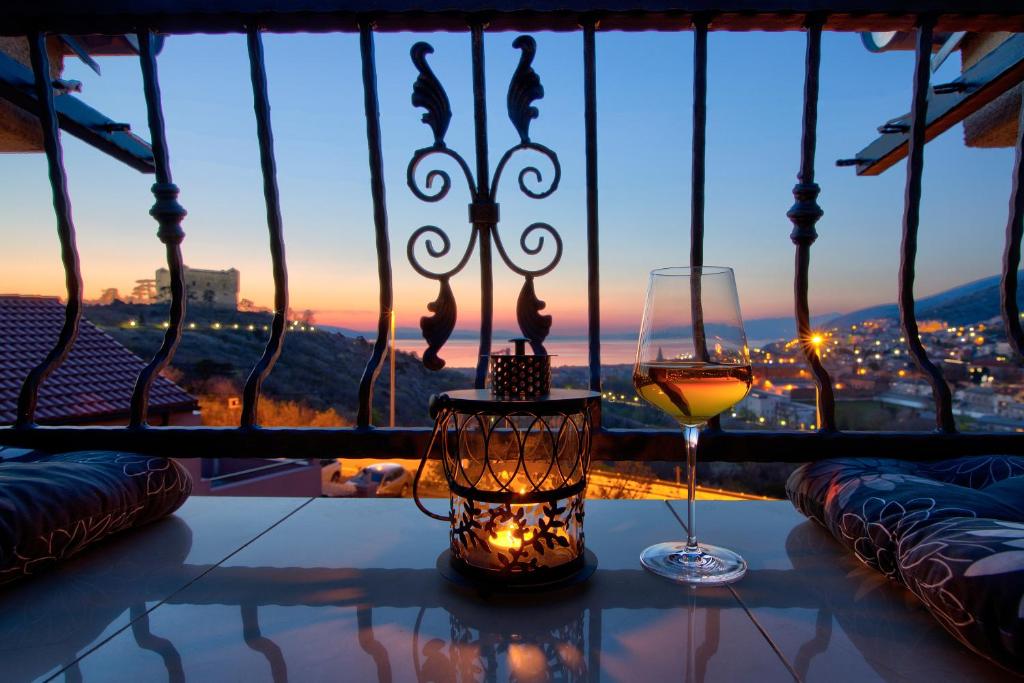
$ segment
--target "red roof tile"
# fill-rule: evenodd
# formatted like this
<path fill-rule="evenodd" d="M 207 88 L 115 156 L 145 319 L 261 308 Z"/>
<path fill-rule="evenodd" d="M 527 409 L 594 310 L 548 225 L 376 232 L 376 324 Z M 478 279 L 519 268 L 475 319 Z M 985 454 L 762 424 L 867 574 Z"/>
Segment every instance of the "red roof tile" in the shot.
<path fill-rule="evenodd" d="M 136 379 L 145 362 L 122 344 L 83 318 L 78 337 L 66 361 L 52 373 L 40 389 L 36 420 L 41 423 L 74 422 L 115 420 L 126 416 Z M 22 383 L 30 370 L 43 359 L 55 343 L 64 320 L 64 306 L 56 297 L 0 296 L 0 424 L 14 423 L 18 397 Z M 196 409 L 197 403 L 193 397 L 166 378 L 158 377 L 151 388 L 150 409 L 179 411 Z"/>

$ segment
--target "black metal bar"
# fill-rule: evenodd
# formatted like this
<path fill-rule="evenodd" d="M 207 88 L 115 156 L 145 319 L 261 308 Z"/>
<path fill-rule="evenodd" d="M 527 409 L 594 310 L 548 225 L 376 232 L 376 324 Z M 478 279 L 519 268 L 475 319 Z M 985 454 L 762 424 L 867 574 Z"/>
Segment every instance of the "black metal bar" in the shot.
<path fill-rule="evenodd" d="M 477 197 L 474 202 L 483 204 L 492 203 L 488 149 L 486 109 L 486 83 L 485 79 L 483 23 L 472 23 L 471 29 L 472 73 L 473 86 Z M 485 385 L 488 363 L 486 356 L 490 355 L 493 329 L 493 283 L 491 242 L 494 222 L 474 222 L 473 229 L 479 231 L 481 291 L 480 331 L 479 354 L 476 370 L 475 386 L 482 389 Z"/>
<path fill-rule="evenodd" d="M 151 32 L 145 31 L 137 34 L 139 53 L 156 176 L 152 191 L 156 200 L 149 213 L 159 224 L 157 236 L 165 244 L 167 262 L 170 275 L 171 301 L 169 311 L 169 324 L 160 348 L 138 377 L 131 400 L 129 425 L 133 427 L 145 427 L 151 387 L 157 376 L 171 361 L 180 342 L 186 306 L 183 259 L 180 246 L 185 236 L 180 224 L 188 213 L 177 200 L 179 189 L 173 182 L 169 160 L 156 59 Z"/>
<path fill-rule="evenodd" d="M 942 15 L 938 30 L 1024 31 L 1024 16 L 1015 0 L 902 0 L 897 4 L 889 0 L 631 0 L 577 1 L 545 0 L 523 3 L 463 1 L 429 6 L 417 0 L 396 0 L 386 3 L 356 3 L 346 0 L 205 0 L 199 12 L 195 3 L 177 3 L 164 0 L 38 0 L 34 2 L 8 3 L 0 35 L 22 35 L 40 26 L 70 35 L 134 33 L 145 24 L 162 33 L 241 32 L 248 21 L 259 20 L 274 32 L 357 32 L 359 21 L 371 10 L 380 31 L 462 31 L 468 18 L 491 21 L 491 30 L 576 30 L 589 13 L 602 14 L 602 30 L 686 30 L 694 13 L 719 12 L 716 28 L 732 30 L 799 30 L 806 14 L 830 10 L 828 30 L 907 30 L 913 26 L 914 17 L 920 14 Z"/>
<path fill-rule="evenodd" d="M 63 155 L 51 82 L 50 63 L 47 51 L 45 34 L 33 33 L 28 36 L 38 112 L 47 164 L 63 264 L 67 297 L 64 322 L 56 343 L 43 360 L 29 372 L 22 386 L 18 403 L 16 424 L 21 427 L 31 426 L 34 420 L 40 385 L 67 357 L 77 337 L 82 308 L 82 283 L 71 206 L 63 160 Z"/>
<path fill-rule="evenodd" d="M 598 184 L 598 166 L 596 82 L 596 60 L 595 33 L 598 21 L 592 20 L 583 25 L 584 99 L 587 235 L 588 297 L 588 330 L 590 385 L 591 391 L 601 391 L 600 297 L 599 219 Z"/>
<path fill-rule="evenodd" d="M 33 448 L 45 452 L 60 452 L 72 449 L 123 450 L 177 458 L 260 458 L 293 455 L 305 458 L 379 458 L 398 457 L 419 458 L 426 449 L 431 435 L 431 428 L 265 428 L 250 431 L 227 427 L 154 427 L 144 430 L 97 426 L 73 427 L 39 426 L 30 430 L 0 426 L 0 445 L 21 448 Z M 920 461 L 971 455 L 1011 454 L 1024 455 L 1024 435 L 1013 433 L 853 432 L 781 432 L 708 430 L 701 435 L 700 456 L 702 461 L 735 462 L 808 462 L 834 457 L 892 457 Z M 653 429 L 604 429 L 593 432 L 593 460 L 663 461 L 681 451 L 682 436 L 678 430 Z"/>
<path fill-rule="evenodd" d="M 938 429 L 943 432 L 955 432 L 955 423 L 952 411 L 952 394 L 940 371 L 928 358 L 919 336 L 913 291 L 919 222 L 923 168 L 933 22 L 930 18 L 922 17 L 918 26 L 911 117 L 911 129 L 909 141 L 899 280 L 899 308 L 902 328 L 910 351 L 917 366 L 931 384 L 936 407 L 936 421 Z"/>
<path fill-rule="evenodd" d="M 962 456 L 988 456 L 994 453 L 1024 455 L 1024 436 L 1012 433 L 859 432 L 780 432 L 707 430 L 701 434 L 699 455 L 702 462 L 752 462 L 765 463 L 788 462 L 811 462 L 837 457 L 889 457 L 915 461 L 929 461 Z M 683 436 L 676 430 L 661 430 L 603 429 L 594 437 L 593 460 L 619 460 L 664 461 L 667 454 L 681 452 Z"/>
<path fill-rule="evenodd" d="M 1024 354 L 1024 330 L 1022 330 L 1020 309 L 1017 302 L 1018 283 L 1022 235 L 1024 231 L 1024 101 L 1021 101 L 1011 195 L 1004 250 L 1001 289 L 1001 309 L 1007 337 L 1019 360 Z"/>
<path fill-rule="evenodd" d="M 699 269 L 704 265 L 703 256 L 705 219 L 706 157 L 707 88 L 707 49 L 709 18 L 705 15 L 694 19 L 694 46 L 691 178 L 691 218 L 689 263 L 693 271 L 690 276 L 691 312 L 695 351 L 699 358 L 706 363 L 709 359 L 705 337 L 702 304 L 702 273 Z M 708 421 L 708 428 L 715 430 L 720 429 L 720 421 L 717 415 Z"/>
<path fill-rule="evenodd" d="M 794 225 L 790 237 L 796 247 L 794 287 L 795 315 L 800 343 L 816 383 L 818 428 L 830 431 L 836 430 L 835 402 L 831 380 L 820 359 L 817 346 L 812 340 L 808 300 L 810 248 L 817 238 L 816 223 L 824 213 L 816 201 L 821 188 L 815 183 L 815 161 L 821 49 L 822 17 L 808 19 L 800 170 L 793 191 L 795 202 L 786 214 Z"/>
<path fill-rule="evenodd" d="M 247 28 L 247 39 L 254 104 L 269 235 L 275 295 L 274 300 L 274 314 L 271 326 L 271 334 L 262 356 L 250 373 L 243 392 L 241 427 L 251 427 L 256 425 L 258 414 L 258 402 L 262 383 L 269 374 L 281 352 L 287 319 L 288 307 L 288 285 L 282 219 L 276 173 L 276 166 L 263 47 L 259 27 L 254 25 Z"/>
<path fill-rule="evenodd" d="M 130 608 L 131 630 L 136 643 L 140 649 L 151 651 L 160 656 L 164 666 L 167 670 L 169 683 L 182 683 L 186 680 L 181 655 L 171 640 L 153 634 L 150 625 L 149 613 L 144 602 L 140 604 L 133 604 Z"/>
<path fill-rule="evenodd" d="M 356 610 L 358 633 L 357 639 L 360 646 L 373 660 L 377 673 L 377 679 L 379 683 L 392 683 L 392 669 L 387 649 L 374 637 L 372 619 L 372 603 L 363 603 L 356 606 Z"/>
<path fill-rule="evenodd" d="M 376 340 L 360 381 L 357 425 L 362 428 L 371 424 L 373 386 L 380 372 L 383 359 L 386 352 L 393 308 L 393 290 L 385 190 L 379 109 L 375 65 L 373 28 L 371 24 L 363 23 L 360 30 L 360 42 L 365 112 L 369 158 L 371 193 L 374 210 L 374 219 L 379 281 L 379 314 Z"/>
<path fill-rule="evenodd" d="M 707 101 L 707 61 L 708 19 L 704 16 L 694 20 L 694 56 L 693 79 L 691 183 L 691 219 L 690 266 L 695 268 L 703 266 L 703 258 L 705 215 L 706 141 Z M 694 315 L 695 328 L 698 321 Z"/>
<path fill-rule="evenodd" d="M 281 648 L 272 640 L 262 635 L 259 623 L 258 604 L 245 601 L 240 607 L 244 641 L 249 648 L 261 654 L 268 662 L 272 682 L 279 683 L 288 681 L 287 665 Z"/>

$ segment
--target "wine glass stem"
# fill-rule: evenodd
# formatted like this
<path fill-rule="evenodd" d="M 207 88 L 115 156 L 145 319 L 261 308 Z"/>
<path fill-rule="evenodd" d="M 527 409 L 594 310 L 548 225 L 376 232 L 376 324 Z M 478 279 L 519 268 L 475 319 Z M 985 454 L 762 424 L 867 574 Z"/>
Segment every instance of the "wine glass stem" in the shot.
<path fill-rule="evenodd" d="M 687 491 L 688 495 L 687 516 L 687 541 L 686 552 L 699 553 L 695 530 L 695 506 L 696 484 L 696 459 L 699 435 L 699 426 L 684 425 L 684 433 L 686 442 L 687 462 Z"/>

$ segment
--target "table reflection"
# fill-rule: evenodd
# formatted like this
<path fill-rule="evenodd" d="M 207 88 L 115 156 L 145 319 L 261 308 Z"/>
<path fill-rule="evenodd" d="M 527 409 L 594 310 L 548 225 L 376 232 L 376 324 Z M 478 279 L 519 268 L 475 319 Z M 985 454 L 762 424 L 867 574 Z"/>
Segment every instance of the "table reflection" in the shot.
<path fill-rule="evenodd" d="M 66 680 L 89 679 L 91 658 L 79 658 L 109 639 L 129 637 L 136 648 L 157 654 L 168 681 L 183 681 L 196 669 L 196 643 L 203 639 L 204 606 L 237 606 L 237 622 L 218 617 L 224 641 L 204 641 L 205 653 L 236 657 L 235 646 L 258 654 L 259 680 L 307 679 L 309 661 L 294 632 L 298 622 L 320 643 L 336 643 L 321 665 L 344 673 L 349 666 L 369 667 L 379 682 L 414 679 L 419 683 L 575 682 L 622 679 L 639 661 L 693 682 L 706 681 L 737 656 L 733 639 L 748 607 L 817 609 L 817 626 L 793 659 L 797 675 L 806 675 L 809 663 L 829 650 L 836 625 L 850 642 L 885 680 L 891 673 L 877 651 L 879 616 L 896 608 L 902 592 L 864 591 L 871 575 L 856 580 L 829 537 L 808 523 L 793 528 L 785 547 L 793 569 L 751 570 L 737 597 L 726 588 L 685 588 L 655 580 L 640 569 L 599 569 L 588 583 L 552 593 L 486 596 L 446 583 L 434 569 L 375 569 L 190 565 L 184 562 L 192 544 L 187 525 L 171 519 L 159 524 L 160 534 L 136 533 L 99 548 L 63 568 L 0 592 L 0 658 L 5 662 L 4 681 L 33 680 L 57 673 Z M 161 613 L 187 607 L 188 619 L 177 625 Z M 316 610 L 308 625 L 298 607 Z"/>
<path fill-rule="evenodd" d="M 539 683 L 547 681 L 581 682 L 598 679 L 596 664 L 592 673 L 587 654 L 589 647 L 586 625 L 592 618 L 586 609 L 552 619 L 546 615 L 506 619 L 486 619 L 481 610 L 462 610 L 458 613 L 436 610 L 445 614 L 429 615 L 427 608 L 420 608 L 415 622 L 412 639 L 415 676 L 418 683 L 468 683 L 480 681 L 515 681 L 521 683 Z M 442 619 L 447 616 L 450 638 L 420 638 L 425 619 Z"/>

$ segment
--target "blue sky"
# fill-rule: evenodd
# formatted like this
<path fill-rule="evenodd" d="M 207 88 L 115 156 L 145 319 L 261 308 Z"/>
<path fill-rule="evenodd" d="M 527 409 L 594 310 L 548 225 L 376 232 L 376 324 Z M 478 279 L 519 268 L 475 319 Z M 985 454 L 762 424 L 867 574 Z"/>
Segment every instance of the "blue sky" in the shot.
<path fill-rule="evenodd" d="M 351 35 L 267 35 L 265 43 L 293 307 L 316 309 L 323 321 L 367 330 L 375 314 L 377 282 L 357 36 Z M 597 37 L 603 318 L 610 332 L 636 329 L 648 270 L 688 260 L 692 35 L 688 33 L 606 34 Z M 791 314 L 792 248 L 786 216 L 798 162 L 804 46 L 803 34 L 713 33 L 710 37 L 706 263 L 734 266 L 747 318 Z M 271 302 L 270 264 L 244 36 L 186 36 L 168 38 L 159 64 L 173 171 L 186 209 L 184 255 L 190 266 L 240 269 L 243 296 L 266 306 Z M 852 155 L 874 138 L 877 125 L 910 109 L 911 53 L 869 54 L 856 34 L 824 34 L 817 173 L 824 216 L 812 257 L 812 314 L 846 310 L 895 299 L 905 166 L 900 164 L 879 177 L 860 177 L 832 162 Z M 446 201 L 428 205 L 416 200 L 405 185 L 405 170 L 412 151 L 433 141 L 409 99 L 415 75 L 407 50 L 419 38 L 436 47 L 430 61 L 449 94 L 454 114 L 447 142 L 471 161 L 474 153 L 468 34 L 386 34 L 376 38 L 388 206 L 399 326 L 415 326 L 437 286 L 415 274 L 404 256 L 409 235 L 423 223 L 443 226 L 453 239 L 452 265 L 468 240 L 467 191 L 458 182 Z M 586 277 L 581 35 L 541 33 L 535 67 L 547 91 L 530 136 L 558 152 L 564 172 L 560 189 L 543 202 L 522 198 L 509 172 L 499 191 L 504 242 L 521 264 L 543 263 L 518 252 L 518 233 L 535 220 L 552 223 L 566 240 L 562 264 L 536 284 L 555 319 L 554 333 L 571 333 L 585 326 Z M 1010 185 L 1012 150 L 967 149 L 958 126 L 927 146 L 917 294 L 921 296 L 998 272 Z M 64 135 L 67 166 L 88 298 L 111 286 L 127 294 L 136 278 L 151 277 L 164 258 L 149 211 L 151 177 L 140 174 Z M 0 157 L 0 172 L 8 199 L 0 236 L 8 247 L 0 257 L 0 292 L 61 294 L 63 287 L 44 159 L 36 154 Z M 102 58 L 102 78 L 70 58 L 64 76 L 84 81 L 83 99 L 148 139 L 137 58 Z M 505 91 L 520 54 L 510 46 L 517 34 L 486 35 L 491 166 L 518 139 L 505 114 Z M 478 317 L 478 272 L 472 263 L 453 283 L 460 308 L 460 328 L 471 328 Z M 509 326 L 520 281 L 498 265 L 496 281 L 497 325 Z M 957 74 L 959 59 L 954 55 L 936 78 L 945 81 Z"/>

